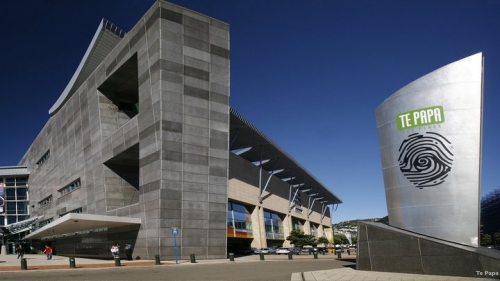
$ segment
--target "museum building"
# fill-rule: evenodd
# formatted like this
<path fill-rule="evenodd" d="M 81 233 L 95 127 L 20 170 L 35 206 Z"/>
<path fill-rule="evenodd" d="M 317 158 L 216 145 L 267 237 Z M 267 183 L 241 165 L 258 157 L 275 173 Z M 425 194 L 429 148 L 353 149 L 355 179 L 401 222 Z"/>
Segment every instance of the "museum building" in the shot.
<path fill-rule="evenodd" d="M 12 181 L 18 192 L 29 191 L 22 200 L 30 200 L 26 209 L 16 209 L 16 219 L 11 221 L 7 202 L 7 215 L 1 214 L 5 225 L 20 225 L 29 213 L 30 231 L 24 239 L 54 246 L 58 254 L 94 257 L 111 257 L 109 250 L 111 244 L 133 244 L 134 257 L 151 258 L 158 254 L 164 259 L 172 259 L 176 254 L 175 242 L 183 259 L 193 253 L 199 258 L 224 258 L 228 253 L 273 246 L 290 246 L 286 238 L 292 229 L 300 229 L 309 234 L 333 240 L 330 208 L 342 202 L 339 198 L 242 116 L 229 106 L 230 88 L 229 24 L 164 1 L 156 2 L 128 33 L 106 20 L 102 20 L 76 71 L 59 98 L 49 111 L 50 117 L 16 168 L 7 169 L 1 176 L 8 194 Z"/>

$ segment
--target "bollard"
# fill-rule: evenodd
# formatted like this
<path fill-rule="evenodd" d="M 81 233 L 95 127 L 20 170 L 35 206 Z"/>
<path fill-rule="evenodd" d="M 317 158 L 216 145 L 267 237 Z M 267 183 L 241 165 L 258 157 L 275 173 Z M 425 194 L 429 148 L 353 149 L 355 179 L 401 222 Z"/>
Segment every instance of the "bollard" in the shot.
<path fill-rule="evenodd" d="M 74 257 L 70 257 L 69 260 L 69 267 L 72 268 L 76 268 L 75 258 Z"/>
<path fill-rule="evenodd" d="M 337 258 L 340 259 L 341 259 L 341 251 L 337 251 Z"/>
<path fill-rule="evenodd" d="M 229 253 L 229 260 L 234 262 L 234 253 Z"/>
<path fill-rule="evenodd" d="M 293 258 L 293 254 L 294 253 L 290 252 L 288 254 L 288 260 L 292 260 Z"/>
<path fill-rule="evenodd" d="M 350 249 L 347 249 L 347 254 L 350 255 L 351 253 Z"/>
<path fill-rule="evenodd" d="M 190 255 L 190 262 L 192 263 L 196 263 L 195 256 L 195 254 L 193 253 L 191 254 Z"/>
<path fill-rule="evenodd" d="M 314 259 L 318 259 L 318 254 L 319 253 L 315 252 L 312 254 L 314 255 Z"/>
<path fill-rule="evenodd" d="M 25 270 L 29 269 L 27 267 L 27 260 L 24 258 L 22 258 L 21 261 L 21 270 Z"/>
<path fill-rule="evenodd" d="M 160 255 L 155 255 L 155 265 L 161 265 L 160 259 Z"/>
<path fill-rule="evenodd" d="M 264 255 L 263 253 L 258 254 L 260 255 L 260 260 L 263 261 L 265 260 Z"/>
<path fill-rule="evenodd" d="M 121 262 L 119 257 L 114 257 L 115 266 L 117 267 L 121 266 Z"/>

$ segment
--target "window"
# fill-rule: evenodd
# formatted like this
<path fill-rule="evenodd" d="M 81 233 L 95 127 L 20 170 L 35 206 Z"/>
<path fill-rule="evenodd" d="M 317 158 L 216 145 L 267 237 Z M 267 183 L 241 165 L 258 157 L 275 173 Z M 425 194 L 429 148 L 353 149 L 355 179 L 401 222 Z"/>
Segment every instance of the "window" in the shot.
<path fill-rule="evenodd" d="M 0 226 L 4 226 L 5 224 L 5 217 L 4 216 L 0 216 Z"/>
<path fill-rule="evenodd" d="M 27 208 L 27 202 L 17 202 L 17 214 L 26 214 L 28 213 Z"/>
<path fill-rule="evenodd" d="M 79 189 L 81 186 L 80 178 L 78 178 L 78 179 L 74 181 L 62 188 L 58 190 L 60 192 L 61 196 L 63 196 L 74 191 L 75 190 Z"/>
<path fill-rule="evenodd" d="M 264 222 L 265 226 L 266 236 L 269 239 L 280 239 L 280 240 L 284 239 L 283 227 L 283 223 L 281 217 L 276 213 L 271 212 L 267 211 L 264 211 Z"/>
<path fill-rule="evenodd" d="M 244 238 L 253 238 L 252 227 L 251 216 L 249 211 L 247 207 L 243 205 L 232 202 L 228 202 L 228 225 L 227 232 L 229 237 Z"/>
<path fill-rule="evenodd" d="M 7 214 L 16 214 L 16 203 L 14 202 L 7 202 Z"/>
<path fill-rule="evenodd" d="M 17 221 L 16 219 L 18 218 L 15 216 L 7 216 L 7 224 L 9 224 L 16 223 Z"/>
<path fill-rule="evenodd" d="M 52 222 L 53 220 L 53 218 L 49 218 L 38 222 L 38 228 L 42 227 Z"/>
<path fill-rule="evenodd" d="M 304 231 L 304 221 L 298 219 L 294 217 L 292 217 L 292 228 L 295 230 L 299 230 Z"/>
<path fill-rule="evenodd" d="M 49 150 L 45 152 L 42 156 L 36 163 L 39 168 L 42 165 L 49 159 L 50 155 L 50 150 Z"/>
<path fill-rule="evenodd" d="M 47 197 L 38 202 L 38 203 L 41 207 L 46 206 L 52 203 L 52 199 L 53 199 L 52 195 L 51 195 Z"/>
<path fill-rule="evenodd" d="M 15 188 L 7 188 L 6 191 L 6 198 L 4 199 L 9 200 L 16 200 L 15 192 Z"/>
<path fill-rule="evenodd" d="M 5 186 L 9 187 L 9 186 L 11 187 L 15 186 L 15 178 L 6 178 L 5 185 Z"/>
<path fill-rule="evenodd" d="M 27 188 L 17 188 L 17 200 L 27 200 Z"/>
<path fill-rule="evenodd" d="M 28 179 L 24 177 L 20 177 L 16 178 L 16 186 L 25 186 L 27 185 L 27 181 Z"/>
<path fill-rule="evenodd" d="M 66 212 L 62 214 L 60 214 L 60 218 L 61 217 L 69 213 L 82 213 L 83 211 L 84 210 L 80 207 L 81 208 L 74 209 L 70 211 Z"/>

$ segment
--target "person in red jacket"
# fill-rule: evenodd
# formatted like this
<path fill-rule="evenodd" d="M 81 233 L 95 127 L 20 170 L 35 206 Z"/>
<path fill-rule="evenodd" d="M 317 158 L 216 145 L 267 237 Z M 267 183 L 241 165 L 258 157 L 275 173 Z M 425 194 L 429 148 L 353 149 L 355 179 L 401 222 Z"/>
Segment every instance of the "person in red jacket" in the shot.
<path fill-rule="evenodd" d="M 52 258 L 52 254 L 53 250 L 49 245 L 45 245 L 45 248 L 43 252 L 46 254 L 47 258 L 47 260 L 51 260 Z"/>

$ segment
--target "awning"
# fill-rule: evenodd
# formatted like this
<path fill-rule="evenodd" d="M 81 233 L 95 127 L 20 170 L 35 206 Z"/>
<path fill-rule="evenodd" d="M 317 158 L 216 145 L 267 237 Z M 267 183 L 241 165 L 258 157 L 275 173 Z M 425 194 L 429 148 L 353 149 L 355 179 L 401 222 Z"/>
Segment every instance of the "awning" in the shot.
<path fill-rule="evenodd" d="M 27 167 L 23 166 L 2 166 L 4 167 L 0 167 L 0 176 L 8 176 L 6 177 L 13 176 L 22 176 L 29 175 L 29 173 Z"/>
<path fill-rule="evenodd" d="M 43 216 L 39 216 L 31 218 L 15 223 L 6 226 L 6 228 L 10 233 L 11 234 L 15 234 L 27 231 L 31 229 L 32 225 L 43 218 L 45 216 L 41 215 Z"/>
<path fill-rule="evenodd" d="M 24 239 L 42 239 L 50 237 L 60 236 L 66 234 L 72 234 L 80 232 L 89 231 L 106 228 L 114 228 L 131 225 L 140 225 L 142 219 L 138 218 L 111 216 L 76 213 L 69 213 L 58 219 L 27 235 Z"/>

